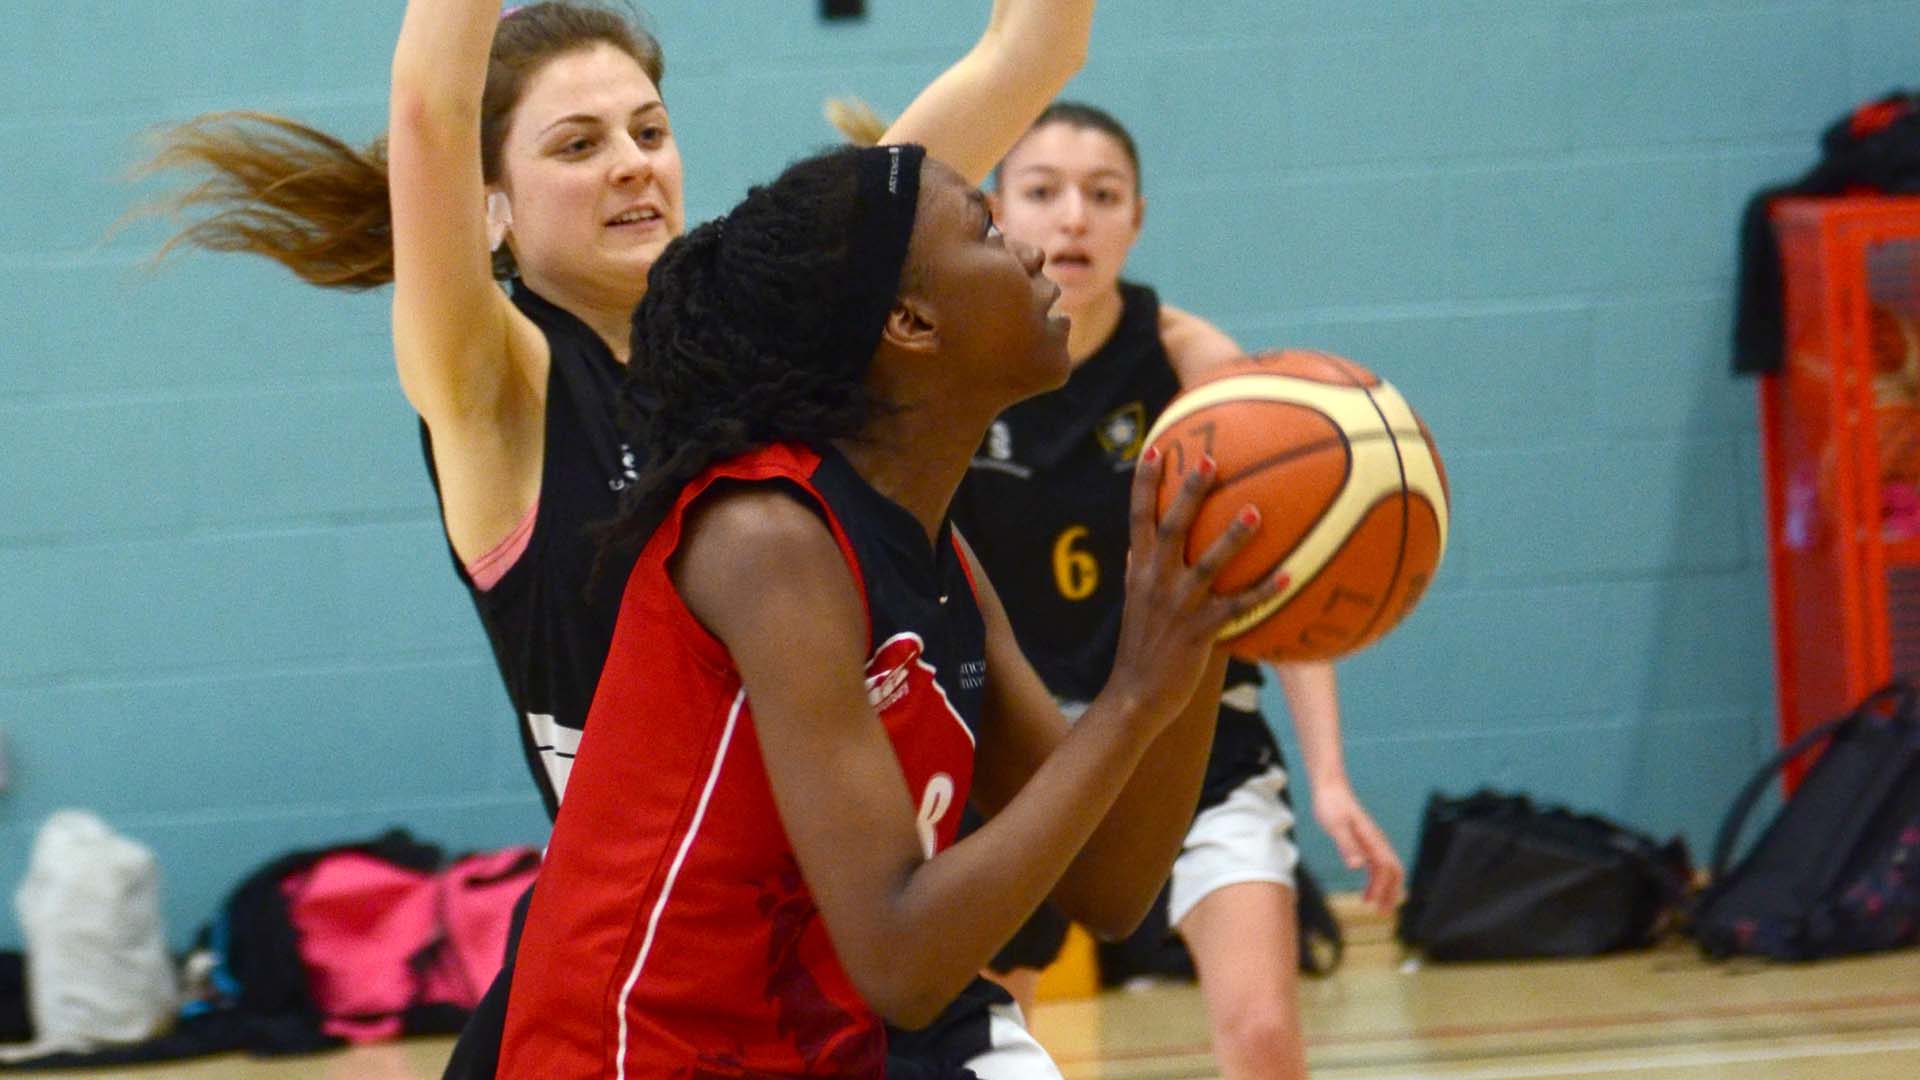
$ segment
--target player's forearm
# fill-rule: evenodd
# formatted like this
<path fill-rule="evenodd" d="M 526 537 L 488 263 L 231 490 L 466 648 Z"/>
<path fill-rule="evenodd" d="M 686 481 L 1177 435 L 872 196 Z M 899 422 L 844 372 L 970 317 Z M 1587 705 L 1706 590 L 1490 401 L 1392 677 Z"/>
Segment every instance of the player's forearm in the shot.
<path fill-rule="evenodd" d="M 1096 0 L 995 0 L 983 44 L 1006 53 L 1010 60 L 1030 63 L 1039 72 L 1053 77 L 1062 83 L 1084 65 Z"/>
<path fill-rule="evenodd" d="M 1335 668 L 1331 660 L 1277 664 L 1274 669 L 1279 680 L 1302 753 L 1309 782 L 1315 791 L 1350 784 L 1344 761 Z"/>
<path fill-rule="evenodd" d="M 1227 659 L 1226 654 L 1217 653 L 1203 674 L 1192 699 L 1176 720 L 1155 740 L 1122 788 L 1117 799 L 1053 893 L 1053 899 L 1064 912 L 1104 937 L 1117 938 L 1131 932 L 1145 915 L 1164 884 L 1180 850 L 1198 800 L 1213 739 Z"/>
<path fill-rule="evenodd" d="M 879 915 L 835 940 L 845 965 L 871 1003 L 895 1024 L 910 1027 L 931 1017 L 982 968 L 1051 892 L 1110 812 L 1118 793 L 1112 778 L 1135 773 L 1152 742 L 1144 733 L 1154 726 L 1147 720 L 1114 712 L 1094 716 L 1091 708 L 1014 798 L 978 830 L 935 857 L 911 867 Z M 915 964 L 899 964 L 900 956 L 914 956 Z"/>
<path fill-rule="evenodd" d="M 491 45 L 501 17 L 497 0 L 409 0 L 392 61 L 392 88 L 395 110 L 404 116 L 415 109 L 429 114 L 452 113 L 477 127 Z"/>
<path fill-rule="evenodd" d="M 998 0 L 985 32 L 974 48 L 921 92 L 881 138 L 884 143 L 922 143 L 931 155 L 959 171 L 971 183 L 978 184 L 1021 137 L 1043 109 L 1084 64 L 1094 5 L 1093 0 Z"/>

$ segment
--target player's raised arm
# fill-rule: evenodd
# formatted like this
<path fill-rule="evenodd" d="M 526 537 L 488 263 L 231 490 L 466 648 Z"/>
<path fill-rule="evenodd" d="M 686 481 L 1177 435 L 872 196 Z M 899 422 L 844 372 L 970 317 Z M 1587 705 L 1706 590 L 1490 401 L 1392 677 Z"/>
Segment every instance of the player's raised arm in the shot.
<path fill-rule="evenodd" d="M 971 183 L 979 184 L 1084 63 L 1095 5 L 1094 0 L 995 0 L 987 29 L 971 51 L 924 89 L 879 140 L 883 143 L 921 143 L 931 156 L 954 167 Z"/>
<path fill-rule="evenodd" d="M 509 370 L 509 302 L 496 284 L 492 270 L 481 159 L 481 118 L 490 47 L 501 17 L 495 0 L 410 0 L 392 60 L 388 146 L 395 270 L 394 329 L 396 356 L 403 391 L 441 439 L 454 434 L 440 429 L 462 417 L 495 410 Z"/>

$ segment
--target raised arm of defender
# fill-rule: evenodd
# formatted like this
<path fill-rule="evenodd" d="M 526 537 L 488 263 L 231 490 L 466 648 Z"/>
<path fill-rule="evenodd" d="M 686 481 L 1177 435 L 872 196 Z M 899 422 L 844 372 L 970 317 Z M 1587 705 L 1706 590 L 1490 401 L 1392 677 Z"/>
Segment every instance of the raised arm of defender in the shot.
<path fill-rule="evenodd" d="M 542 462 L 548 347 L 542 335 L 511 303 L 495 281 L 489 249 L 481 159 L 481 119 L 490 48 L 501 16 L 497 0 L 410 0 L 392 62 L 388 141 L 394 259 L 393 333 L 397 368 L 403 391 L 433 433 L 448 532 L 460 557 L 472 561 L 511 531 L 537 496 Z"/>
<path fill-rule="evenodd" d="M 929 155 L 955 168 L 972 184 L 980 184 L 1084 63 L 1095 5 L 1094 0 L 995 0 L 988 27 L 973 49 L 920 93 L 880 139 L 883 144 L 918 143 L 926 146 Z"/>
<path fill-rule="evenodd" d="M 447 529 L 456 552 L 467 561 L 483 555 L 514 529 L 538 497 L 543 467 L 549 347 L 544 337 L 496 286 L 489 243 L 488 186 L 482 175 L 483 104 L 491 49 L 502 18 L 497 0 L 409 0 L 393 60 L 388 143 L 395 277 L 393 319 L 396 360 L 403 391 L 431 430 Z M 1084 61 L 1094 0 L 995 0 L 988 26 L 973 49 L 924 89 L 888 137 L 921 143 L 977 183 Z M 582 262 L 556 277 L 579 296 L 546 296 L 599 330 L 617 358 L 627 355 L 626 316 L 645 288 L 646 265 Z M 620 169 L 645 170 L 651 153 L 638 132 L 608 130 L 605 153 L 610 185 Z M 670 200 L 679 203 L 677 153 Z M 657 100 L 658 86 L 642 87 Z"/>

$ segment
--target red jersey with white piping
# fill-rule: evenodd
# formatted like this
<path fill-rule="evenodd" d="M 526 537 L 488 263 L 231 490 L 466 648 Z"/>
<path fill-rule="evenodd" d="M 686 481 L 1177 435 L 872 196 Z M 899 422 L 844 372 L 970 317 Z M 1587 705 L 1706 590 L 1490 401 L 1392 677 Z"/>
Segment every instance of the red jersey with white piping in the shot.
<path fill-rule="evenodd" d="M 984 628 L 963 557 L 946 527 L 931 546 L 916 518 L 871 488 L 838 453 L 774 445 L 719 464 L 689 484 L 640 555 L 622 600 L 615 634 L 517 954 L 499 1074 L 550 1077 L 881 1076 L 885 1044 L 881 1020 L 862 1000 L 840 964 L 785 836 L 754 732 L 751 706 L 728 652 L 686 610 L 666 573 L 691 502 L 718 481 L 777 485 L 820 514 L 834 535 L 861 591 L 869 628 L 868 691 L 919 810 L 920 837 L 929 856 L 953 840 L 968 793 L 984 682 Z"/>

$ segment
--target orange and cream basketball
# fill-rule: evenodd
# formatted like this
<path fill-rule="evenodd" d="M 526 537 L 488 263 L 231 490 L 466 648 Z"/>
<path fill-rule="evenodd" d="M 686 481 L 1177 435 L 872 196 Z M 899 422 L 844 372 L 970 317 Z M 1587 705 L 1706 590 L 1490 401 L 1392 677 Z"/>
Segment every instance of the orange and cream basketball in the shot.
<path fill-rule="evenodd" d="M 1278 570 L 1287 582 L 1274 598 L 1231 623 L 1221 636 L 1234 654 L 1251 660 L 1290 661 L 1334 658 L 1364 648 L 1400 622 L 1418 602 L 1443 558 L 1449 528 L 1448 493 L 1442 463 L 1425 426 L 1397 390 L 1357 363 L 1327 353 L 1292 349 L 1255 355 L 1224 367 L 1186 389 L 1169 404 L 1147 437 L 1167 461 L 1158 499 L 1164 514 L 1184 474 L 1209 454 L 1218 466 L 1218 481 L 1201 508 L 1189 541 L 1188 558 L 1197 557 L 1248 503 L 1260 509 L 1261 527 L 1249 544 L 1223 567 L 1215 581 L 1215 591 L 1230 594 Z"/>

